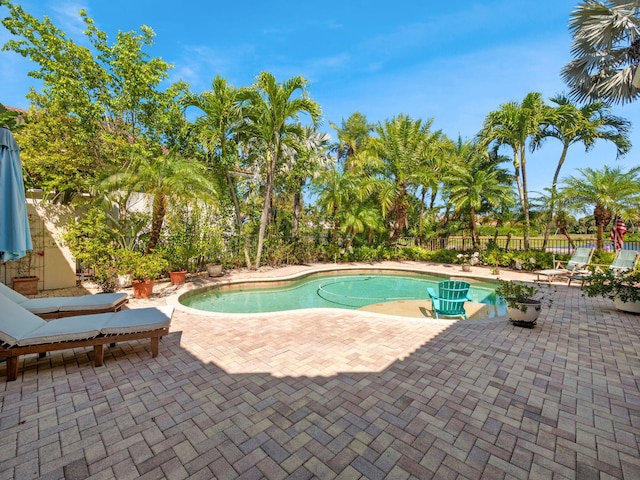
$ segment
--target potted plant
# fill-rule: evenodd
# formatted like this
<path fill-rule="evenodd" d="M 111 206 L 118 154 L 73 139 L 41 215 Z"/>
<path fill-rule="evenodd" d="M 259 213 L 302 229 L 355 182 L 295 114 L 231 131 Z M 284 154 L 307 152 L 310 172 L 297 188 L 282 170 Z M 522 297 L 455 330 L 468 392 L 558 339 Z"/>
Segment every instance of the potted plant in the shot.
<path fill-rule="evenodd" d="M 36 268 L 36 257 L 44 257 L 44 249 L 39 240 L 41 236 L 33 233 L 45 227 L 35 224 L 41 223 L 40 218 L 36 215 L 29 213 L 28 216 L 32 240 L 32 249 L 27 251 L 25 256 L 13 262 L 16 275 L 12 279 L 12 288 L 16 291 L 24 295 L 36 295 L 38 292 L 38 287 L 39 277 L 33 273 Z"/>
<path fill-rule="evenodd" d="M 474 252 L 473 254 L 461 253 L 457 255 L 458 263 L 462 265 L 462 271 L 468 272 L 471 271 L 471 266 L 479 263 L 479 252 Z"/>
<path fill-rule="evenodd" d="M 535 325 L 540 314 L 542 305 L 546 300 L 549 304 L 552 302 L 551 298 L 539 296 L 542 288 L 539 284 L 530 284 L 517 281 L 499 280 L 499 285 L 494 292 L 506 302 L 507 312 L 511 321 L 514 325 L 532 327 Z"/>
<path fill-rule="evenodd" d="M 208 276 L 213 277 L 221 276 L 223 272 L 222 258 L 224 257 L 225 247 L 223 240 L 221 230 L 215 226 L 208 226 L 202 229 L 202 235 L 199 241 L 199 250 L 202 261 L 205 263 Z"/>
<path fill-rule="evenodd" d="M 600 296 L 611 299 L 617 309 L 632 313 L 640 313 L 640 271 L 636 270 L 616 273 L 613 269 L 607 269 L 603 271 L 594 272 L 590 275 L 584 277 L 584 282 L 581 288 L 584 294 L 590 297 Z"/>
<path fill-rule="evenodd" d="M 168 266 L 167 260 L 157 253 L 143 254 L 139 252 L 125 249 L 122 249 L 117 252 L 117 257 L 118 273 L 131 275 L 134 293 L 134 298 L 147 298 L 151 296 L 155 280 L 167 270 Z"/>

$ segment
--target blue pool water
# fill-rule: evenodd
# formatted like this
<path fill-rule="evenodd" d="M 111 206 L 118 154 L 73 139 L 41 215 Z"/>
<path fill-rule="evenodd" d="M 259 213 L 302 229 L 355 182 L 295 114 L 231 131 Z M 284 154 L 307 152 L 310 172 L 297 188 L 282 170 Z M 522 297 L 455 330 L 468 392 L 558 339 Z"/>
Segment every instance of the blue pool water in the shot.
<path fill-rule="evenodd" d="M 424 299 L 428 299 L 427 288 L 430 287 L 437 291 L 437 285 L 444 278 L 419 275 L 389 274 L 356 274 L 312 275 L 283 285 L 280 281 L 277 286 L 260 284 L 249 282 L 240 285 L 216 287 L 182 298 L 181 303 L 189 307 L 206 311 L 226 313 L 260 313 L 312 308 L 334 308 L 357 309 L 366 305 L 390 301 Z M 470 294 L 474 302 L 501 306 L 494 292 L 495 286 L 489 283 L 473 282 L 470 290 Z"/>

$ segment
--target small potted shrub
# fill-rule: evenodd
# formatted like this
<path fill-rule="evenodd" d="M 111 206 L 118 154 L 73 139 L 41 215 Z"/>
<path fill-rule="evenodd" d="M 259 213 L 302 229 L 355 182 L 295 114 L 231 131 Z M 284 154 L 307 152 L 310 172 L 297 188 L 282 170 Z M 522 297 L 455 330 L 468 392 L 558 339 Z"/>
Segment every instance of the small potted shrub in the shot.
<path fill-rule="evenodd" d="M 538 284 L 530 284 L 517 281 L 499 280 L 499 285 L 495 291 L 496 295 L 503 299 L 506 303 L 507 307 L 507 312 L 511 321 L 514 325 L 532 327 L 536 324 L 538 318 L 541 312 L 541 308 L 546 299 L 550 304 L 552 300 L 539 296 L 542 287 Z"/>
<path fill-rule="evenodd" d="M 118 273 L 131 275 L 134 293 L 134 298 L 147 298 L 151 296 L 155 280 L 167 270 L 168 266 L 167 260 L 157 253 L 143 254 L 139 252 L 130 250 L 119 250 Z"/>
<path fill-rule="evenodd" d="M 640 313 L 640 271 L 636 270 L 628 272 L 623 272 L 617 273 L 611 269 L 607 269 L 602 272 L 595 272 L 590 275 L 584 277 L 584 282 L 581 288 L 584 294 L 590 297 L 600 296 L 611 299 L 617 309 L 628 312 L 635 313 Z"/>
<path fill-rule="evenodd" d="M 479 257 L 479 252 L 474 252 L 473 254 L 461 253 L 457 255 L 457 259 L 458 263 L 462 265 L 462 270 L 466 272 L 471 271 L 471 266 L 478 264 L 480 260 Z"/>

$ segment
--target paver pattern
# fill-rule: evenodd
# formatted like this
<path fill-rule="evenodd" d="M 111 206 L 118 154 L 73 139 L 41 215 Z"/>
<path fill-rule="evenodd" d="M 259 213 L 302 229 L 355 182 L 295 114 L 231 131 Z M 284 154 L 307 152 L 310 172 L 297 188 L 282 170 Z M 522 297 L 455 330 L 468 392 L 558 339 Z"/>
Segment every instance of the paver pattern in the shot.
<path fill-rule="evenodd" d="M 294 478 L 493 479 L 640 479 L 640 317 L 616 311 L 609 300 L 583 298 L 578 287 L 558 285 L 554 303 L 545 309 L 535 329 L 514 327 L 504 318 L 469 321 L 442 321 L 402 318 L 352 311 L 302 311 L 252 316 L 203 316 L 177 311 L 169 335 L 162 340 L 159 357 L 152 359 L 146 341 L 123 343 L 105 351 L 105 366 L 93 368 L 90 350 L 55 352 L 40 360 L 36 355 L 25 357 L 17 382 L 0 383 L 0 479 L 214 478 L 277 479 Z M 144 303 L 132 301 L 133 308 Z"/>

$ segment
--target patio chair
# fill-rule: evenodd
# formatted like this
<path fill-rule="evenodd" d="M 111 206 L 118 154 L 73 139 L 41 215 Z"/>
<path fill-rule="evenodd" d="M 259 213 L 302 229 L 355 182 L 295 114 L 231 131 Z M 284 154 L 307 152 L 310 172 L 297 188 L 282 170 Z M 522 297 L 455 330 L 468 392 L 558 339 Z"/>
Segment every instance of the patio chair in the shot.
<path fill-rule="evenodd" d="M 4 296 L 0 294 L 0 308 L 2 312 L 0 319 L 0 358 L 6 358 L 6 369 L 7 381 L 17 380 L 19 360 L 21 355 L 70 349 L 80 347 L 93 347 L 94 366 L 98 367 L 104 364 L 104 345 L 118 342 L 141 339 L 150 339 L 152 357 L 157 357 L 159 350 L 159 341 L 162 336 L 168 335 L 173 310 L 170 306 L 130 309 L 117 312 L 68 317 L 46 321 L 25 309 Z"/>
<path fill-rule="evenodd" d="M 35 298 L 31 299 L 0 283 L 0 293 L 19 305 L 44 319 L 52 319 L 80 315 L 84 315 L 96 313 L 117 312 L 128 302 L 127 293 L 110 293 L 90 294 L 78 296 L 66 296 Z"/>
<path fill-rule="evenodd" d="M 555 267 L 552 269 L 548 269 L 537 271 L 537 280 L 539 281 L 541 276 L 546 276 L 549 283 L 556 278 L 569 277 L 575 273 L 584 272 L 584 271 L 590 263 L 594 250 L 594 248 L 588 247 L 577 247 L 571 257 L 568 261 L 555 261 Z"/>
<path fill-rule="evenodd" d="M 450 317 L 456 317 L 460 316 L 467 320 L 468 318 L 464 306 L 465 302 L 473 300 L 468 293 L 470 287 L 470 283 L 462 281 L 449 280 L 438 283 L 438 294 L 431 288 L 426 288 L 432 303 L 432 309 L 436 319 L 438 319 L 440 315 Z"/>
<path fill-rule="evenodd" d="M 593 265 L 595 271 L 602 272 L 602 267 L 608 268 L 616 274 L 634 270 L 640 259 L 640 251 L 630 250 L 619 250 L 610 265 Z M 568 284 L 570 285 L 572 280 L 578 280 L 584 283 L 585 278 L 592 273 L 589 271 L 579 271 L 569 276 Z"/>

